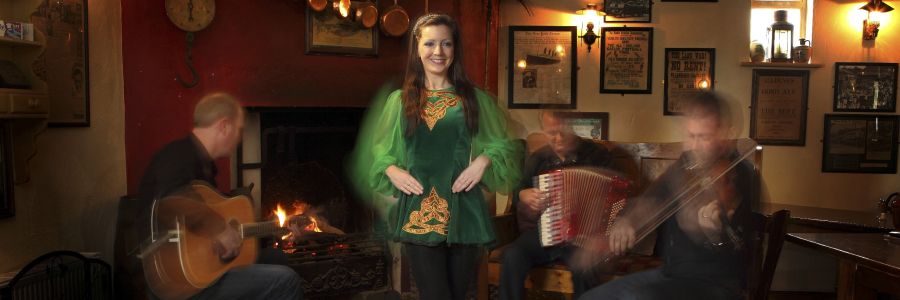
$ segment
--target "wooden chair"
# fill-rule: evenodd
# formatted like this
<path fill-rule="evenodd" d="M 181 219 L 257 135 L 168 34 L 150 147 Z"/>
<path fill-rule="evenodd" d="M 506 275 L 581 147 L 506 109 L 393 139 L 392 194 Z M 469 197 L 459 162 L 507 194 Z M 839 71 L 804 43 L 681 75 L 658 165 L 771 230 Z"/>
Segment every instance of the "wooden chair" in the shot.
<path fill-rule="evenodd" d="M 753 244 L 750 274 L 748 277 L 748 289 L 746 298 L 752 300 L 766 300 L 768 296 L 776 267 L 784 242 L 787 226 L 787 222 L 790 217 L 790 211 L 786 210 L 780 210 L 767 217 L 758 213 L 753 213 L 752 222 L 755 235 L 757 242 Z"/>
<path fill-rule="evenodd" d="M 4 287 L 0 288 L 0 299 L 113 299 L 112 278 L 111 268 L 109 264 L 99 259 L 86 257 L 76 252 L 62 250 L 51 252 L 40 256 L 29 263 L 17 273 Z"/>

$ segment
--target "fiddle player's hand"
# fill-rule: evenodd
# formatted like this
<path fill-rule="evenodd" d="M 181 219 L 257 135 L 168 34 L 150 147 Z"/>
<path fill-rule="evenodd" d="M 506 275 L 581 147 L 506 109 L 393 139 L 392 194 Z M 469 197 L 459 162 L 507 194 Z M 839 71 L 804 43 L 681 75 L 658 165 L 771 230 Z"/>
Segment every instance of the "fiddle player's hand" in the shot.
<path fill-rule="evenodd" d="M 385 173 L 389 178 L 392 184 L 399 190 L 404 193 L 408 195 L 414 194 L 417 195 L 421 195 L 423 192 L 423 187 L 414 177 L 410 175 L 407 171 L 393 165 L 390 165 L 385 171 Z"/>
<path fill-rule="evenodd" d="M 451 190 L 454 193 L 465 191 L 468 192 L 479 183 L 485 170 L 489 166 L 490 160 L 485 156 L 481 155 L 472 161 L 466 169 L 462 171 L 453 184 Z"/>
<path fill-rule="evenodd" d="M 229 260 L 234 258 L 240 254 L 240 249 L 242 242 L 240 235 L 233 227 L 228 226 L 225 230 L 217 236 L 213 243 L 213 251 L 218 254 L 219 258 L 223 260 Z"/>
<path fill-rule="evenodd" d="M 610 232 L 609 237 L 610 251 L 616 256 L 620 256 L 633 247 L 636 242 L 635 239 L 635 231 L 632 225 L 626 220 L 622 219 L 615 222 Z"/>
<path fill-rule="evenodd" d="M 525 205 L 523 207 L 534 213 L 538 212 L 542 210 L 544 206 L 544 194 L 540 192 L 540 190 L 536 188 L 532 188 L 528 189 L 524 189 L 519 192 L 520 203 Z"/>
<path fill-rule="evenodd" d="M 719 205 L 719 201 L 712 201 L 697 210 L 697 222 L 704 234 L 714 242 L 716 242 L 720 239 L 718 237 L 720 232 L 722 232 L 722 210 Z M 730 219 L 734 214 L 734 210 L 729 210 L 725 215 Z"/>

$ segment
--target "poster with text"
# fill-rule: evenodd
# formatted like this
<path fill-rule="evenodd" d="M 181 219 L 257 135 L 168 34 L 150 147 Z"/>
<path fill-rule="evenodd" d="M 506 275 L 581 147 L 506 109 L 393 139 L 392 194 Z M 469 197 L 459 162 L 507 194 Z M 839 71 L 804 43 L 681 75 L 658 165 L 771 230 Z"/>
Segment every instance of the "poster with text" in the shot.
<path fill-rule="evenodd" d="M 755 139 L 759 144 L 774 145 L 805 146 L 805 140 L 809 70 L 766 70 L 762 69 L 753 71 L 753 86 L 751 118 L 751 138 Z"/>
<path fill-rule="evenodd" d="M 714 74 L 715 48 L 665 48 L 664 110 L 664 115 L 677 115 L 682 113 L 682 106 L 685 100 L 705 91 L 712 90 L 715 80 Z"/>
<path fill-rule="evenodd" d="M 652 92 L 651 81 L 653 28 L 619 28 L 603 27 L 602 32 L 601 57 L 600 93 L 625 93 L 648 94 Z"/>

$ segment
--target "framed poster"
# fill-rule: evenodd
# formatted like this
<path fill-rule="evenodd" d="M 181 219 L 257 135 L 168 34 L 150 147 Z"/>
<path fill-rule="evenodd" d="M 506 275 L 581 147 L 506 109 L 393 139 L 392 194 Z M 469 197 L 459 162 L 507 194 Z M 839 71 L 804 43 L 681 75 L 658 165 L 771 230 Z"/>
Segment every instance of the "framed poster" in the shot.
<path fill-rule="evenodd" d="M 682 107 L 684 101 L 704 91 L 713 89 L 715 81 L 715 48 L 665 48 L 664 109 L 664 115 L 681 115 Z"/>
<path fill-rule="evenodd" d="M 604 6 L 605 13 L 604 20 L 605 23 L 651 23 L 651 0 L 606 0 Z"/>
<path fill-rule="evenodd" d="M 566 121 L 578 136 L 583 138 L 597 140 L 608 140 L 609 128 L 609 113 L 605 112 L 557 112 L 558 116 Z"/>
<path fill-rule="evenodd" d="M 306 54 L 317 54 L 351 56 L 378 57 L 378 35 L 375 27 L 367 29 L 355 22 L 339 20 L 331 9 L 327 9 L 321 12 L 316 12 L 307 5 L 306 14 L 307 21 L 306 32 Z M 357 1 L 350 1 L 355 5 Z"/>
<path fill-rule="evenodd" d="M 868 63 L 836 62 L 835 67 L 834 100 L 834 112 L 895 112 L 896 108 L 898 69 L 898 63 Z"/>
<path fill-rule="evenodd" d="M 88 21 L 87 0 L 61 0 L 59 1 L 43 1 L 31 15 L 31 20 L 36 31 L 40 31 L 46 38 L 44 49 L 31 66 L 35 75 L 47 84 L 48 98 L 53 100 L 48 112 L 48 126 L 61 127 L 90 127 L 90 120 L 88 42 Z"/>
<path fill-rule="evenodd" d="M 750 136 L 760 144 L 765 145 L 804 146 L 805 142 L 809 79 L 809 70 L 788 70 L 754 69 L 752 86 Z"/>
<path fill-rule="evenodd" d="M 829 114 L 825 114 L 822 167 L 822 172 L 871 173 L 888 173 L 895 174 L 897 170 L 897 162 L 898 116 L 892 115 Z"/>
<path fill-rule="evenodd" d="M 577 28 L 573 26 L 510 26 L 509 30 L 508 77 L 508 108 L 576 108 L 577 84 L 577 69 L 576 36 Z"/>
<path fill-rule="evenodd" d="M 617 27 L 603 27 L 601 37 L 601 59 L 600 82 L 600 93 L 627 94 L 652 94 L 652 56 L 653 28 Z"/>

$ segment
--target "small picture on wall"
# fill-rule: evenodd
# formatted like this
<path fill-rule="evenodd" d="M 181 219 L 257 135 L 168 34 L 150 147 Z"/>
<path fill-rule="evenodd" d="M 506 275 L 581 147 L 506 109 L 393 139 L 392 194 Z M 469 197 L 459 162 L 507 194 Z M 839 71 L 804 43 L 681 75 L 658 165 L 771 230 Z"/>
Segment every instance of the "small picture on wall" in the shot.
<path fill-rule="evenodd" d="M 374 27 L 367 29 L 363 27 L 355 22 L 348 22 L 340 20 L 329 10 L 321 12 L 315 12 L 307 6 L 306 54 L 316 54 L 350 56 L 357 56 L 376 57 L 378 54 L 378 34 Z"/>
<path fill-rule="evenodd" d="M 897 158 L 898 118 L 894 115 L 871 115 L 825 114 L 823 158 L 822 167 L 822 172 L 873 173 L 897 173 Z"/>
<path fill-rule="evenodd" d="M 560 118 L 564 119 L 568 125 L 572 128 L 576 135 L 585 139 L 602 140 L 608 140 L 609 128 L 609 113 L 603 112 L 558 112 Z"/>
<path fill-rule="evenodd" d="M 837 112 L 896 112 L 896 107 L 898 68 L 898 63 L 862 63 L 836 62 L 835 67 L 834 104 L 833 110 Z"/>
<path fill-rule="evenodd" d="M 609 23 L 651 23 L 651 0 L 606 0 L 604 6 L 606 15 L 604 17 L 604 22 Z"/>

